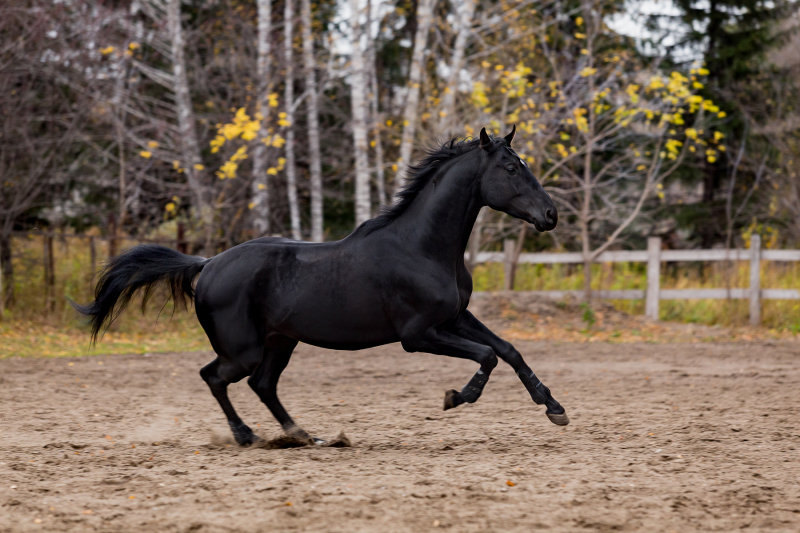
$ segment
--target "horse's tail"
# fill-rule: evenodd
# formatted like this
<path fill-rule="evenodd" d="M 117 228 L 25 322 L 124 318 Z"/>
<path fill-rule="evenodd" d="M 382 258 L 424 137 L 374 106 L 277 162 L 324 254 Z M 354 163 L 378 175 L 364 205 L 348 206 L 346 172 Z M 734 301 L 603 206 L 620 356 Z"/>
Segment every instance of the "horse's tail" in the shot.
<path fill-rule="evenodd" d="M 145 289 L 142 304 L 143 310 L 153 287 L 162 282 L 169 287 L 172 298 L 177 305 L 186 306 L 186 298 L 193 299 L 194 291 L 192 284 L 194 278 L 209 260 L 198 256 L 190 256 L 163 246 L 146 244 L 134 247 L 111 259 L 104 269 L 95 289 L 95 300 L 84 306 L 71 302 L 79 312 L 89 317 L 92 325 L 92 343 L 96 342 L 99 333 L 103 327 L 107 328 L 125 308 L 134 294 L 140 289 Z"/>

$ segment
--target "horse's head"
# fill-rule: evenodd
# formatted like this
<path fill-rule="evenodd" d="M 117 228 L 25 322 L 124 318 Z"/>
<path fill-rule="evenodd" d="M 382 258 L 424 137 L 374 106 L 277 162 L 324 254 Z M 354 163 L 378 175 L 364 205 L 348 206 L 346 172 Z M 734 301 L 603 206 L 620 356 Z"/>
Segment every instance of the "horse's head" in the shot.
<path fill-rule="evenodd" d="M 531 223 L 540 231 L 552 230 L 556 225 L 558 216 L 554 202 L 544 190 L 525 162 L 510 148 L 515 131 L 515 125 L 510 134 L 501 139 L 491 139 L 483 128 L 480 132 L 480 147 L 488 161 L 481 179 L 481 193 L 484 203 L 490 207 Z"/>

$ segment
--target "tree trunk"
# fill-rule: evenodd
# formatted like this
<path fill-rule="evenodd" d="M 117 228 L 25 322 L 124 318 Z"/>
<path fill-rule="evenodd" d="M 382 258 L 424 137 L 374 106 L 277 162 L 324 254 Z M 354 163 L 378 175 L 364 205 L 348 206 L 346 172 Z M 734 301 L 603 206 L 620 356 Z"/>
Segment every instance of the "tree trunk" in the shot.
<path fill-rule="evenodd" d="M 311 29 L 312 23 L 310 0 L 302 0 L 301 9 L 304 70 L 304 76 L 306 87 L 308 122 L 308 136 L 310 163 L 310 190 L 311 240 L 317 242 L 323 242 L 323 191 L 321 170 L 320 139 L 318 112 L 318 96 L 316 78 L 316 65 L 314 59 L 314 43 Z"/>
<path fill-rule="evenodd" d="M 286 0 L 284 12 L 284 48 L 285 70 L 285 99 L 286 119 L 288 123 L 286 130 L 286 142 L 285 146 L 286 162 L 287 193 L 289 205 L 292 238 L 299 241 L 302 237 L 296 175 L 294 145 L 294 104 L 293 77 L 294 73 L 293 62 L 293 44 L 292 39 L 294 14 L 293 9 L 293 2 Z"/>
<path fill-rule="evenodd" d="M 374 161 L 376 190 L 379 206 L 385 206 L 388 202 L 385 179 L 384 162 L 384 157 L 381 138 L 381 131 L 383 120 L 380 112 L 379 87 L 377 76 L 377 69 L 375 47 L 372 45 L 367 48 L 367 68 L 369 73 L 368 77 L 370 100 L 370 121 L 373 127 L 373 141 L 375 144 Z M 366 26 L 368 29 L 372 27 L 372 2 L 368 0 L 367 5 L 367 22 Z"/>
<path fill-rule="evenodd" d="M 204 254 L 209 255 L 214 253 L 212 240 L 214 229 L 213 225 L 214 213 L 212 208 L 209 187 L 204 183 L 201 156 L 195 125 L 195 118 L 190 95 L 184 51 L 184 41 L 181 23 L 180 0 L 169 0 L 167 6 L 167 22 L 170 36 L 175 100 L 181 151 L 187 182 L 192 193 L 198 216 L 203 225 L 204 243 Z"/>
<path fill-rule="evenodd" d="M 252 204 L 250 216 L 252 228 L 256 236 L 268 234 L 270 230 L 270 199 L 269 178 L 266 172 L 268 167 L 268 149 L 263 140 L 269 135 L 267 126 L 270 108 L 268 104 L 271 85 L 271 43 L 270 36 L 272 28 L 271 21 L 272 13 L 271 6 L 272 0 L 258 0 L 257 5 L 258 12 L 257 59 L 257 108 L 261 117 L 258 137 L 254 145 L 252 153 L 254 179 L 251 192 Z"/>
<path fill-rule="evenodd" d="M 432 18 L 432 9 L 434 0 L 419 0 L 416 13 L 417 25 L 407 85 L 408 90 L 403 118 L 403 130 L 400 148 L 400 156 L 397 173 L 395 177 L 395 189 L 402 184 L 400 177 L 404 175 L 410 163 L 413 144 L 415 137 L 419 103 L 420 86 L 422 79 L 422 72 L 428 33 Z"/>
<path fill-rule="evenodd" d="M 466 46 L 469 36 L 476 4 L 476 0 L 466 0 L 458 8 L 458 25 L 456 29 L 456 36 L 452 51 L 452 56 L 447 83 L 444 89 L 444 93 L 440 123 L 440 131 L 449 136 L 456 135 L 452 130 L 457 126 L 455 118 L 455 98 L 457 91 L 459 76 L 463 67 Z"/>
<path fill-rule="evenodd" d="M 363 27 L 360 23 L 360 0 L 351 0 L 352 18 L 352 33 L 353 37 L 351 63 L 351 91 L 352 125 L 354 144 L 355 166 L 355 221 L 357 226 L 370 218 L 371 214 L 370 189 L 370 180 L 368 164 L 368 133 L 366 113 L 367 109 L 366 95 L 367 89 L 365 70 L 364 52 L 362 46 Z"/>

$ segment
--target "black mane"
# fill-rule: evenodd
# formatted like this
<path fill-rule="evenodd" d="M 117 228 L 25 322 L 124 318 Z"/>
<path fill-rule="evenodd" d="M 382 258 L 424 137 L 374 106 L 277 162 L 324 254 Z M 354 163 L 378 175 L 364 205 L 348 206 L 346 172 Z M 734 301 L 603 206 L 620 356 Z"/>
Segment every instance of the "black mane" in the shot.
<path fill-rule="evenodd" d="M 397 218 L 406 210 L 420 192 L 441 167 L 446 162 L 465 153 L 473 150 L 479 146 L 481 140 L 468 138 L 459 140 L 454 138 L 439 147 L 427 150 L 424 158 L 415 165 L 409 166 L 406 182 L 402 189 L 396 193 L 394 202 L 390 205 L 382 207 L 380 213 L 375 217 L 363 223 L 358 229 L 362 229 L 368 232 L 384 227 Z"/>

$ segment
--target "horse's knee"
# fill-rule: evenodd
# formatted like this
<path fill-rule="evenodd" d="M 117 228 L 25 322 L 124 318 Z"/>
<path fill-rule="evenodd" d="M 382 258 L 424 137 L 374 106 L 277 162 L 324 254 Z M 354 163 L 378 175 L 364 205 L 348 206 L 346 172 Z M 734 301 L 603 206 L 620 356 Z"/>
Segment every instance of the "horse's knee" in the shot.
<path fill-rule="evenodd" d="M 492 371 L 496 367 L 498 363 L 498 359 L 495 353 L 491 350 L 481 356 L 483 357 L 479 361 L 482 370 L 487 373 Z"/>
<path fill-rule="evenodd" d="M 212 390 L 222 388 L 228 385 L 218 374 L 218 362 L 214 361 L 201 369 L 199 373 L 202 378 Z"/>

